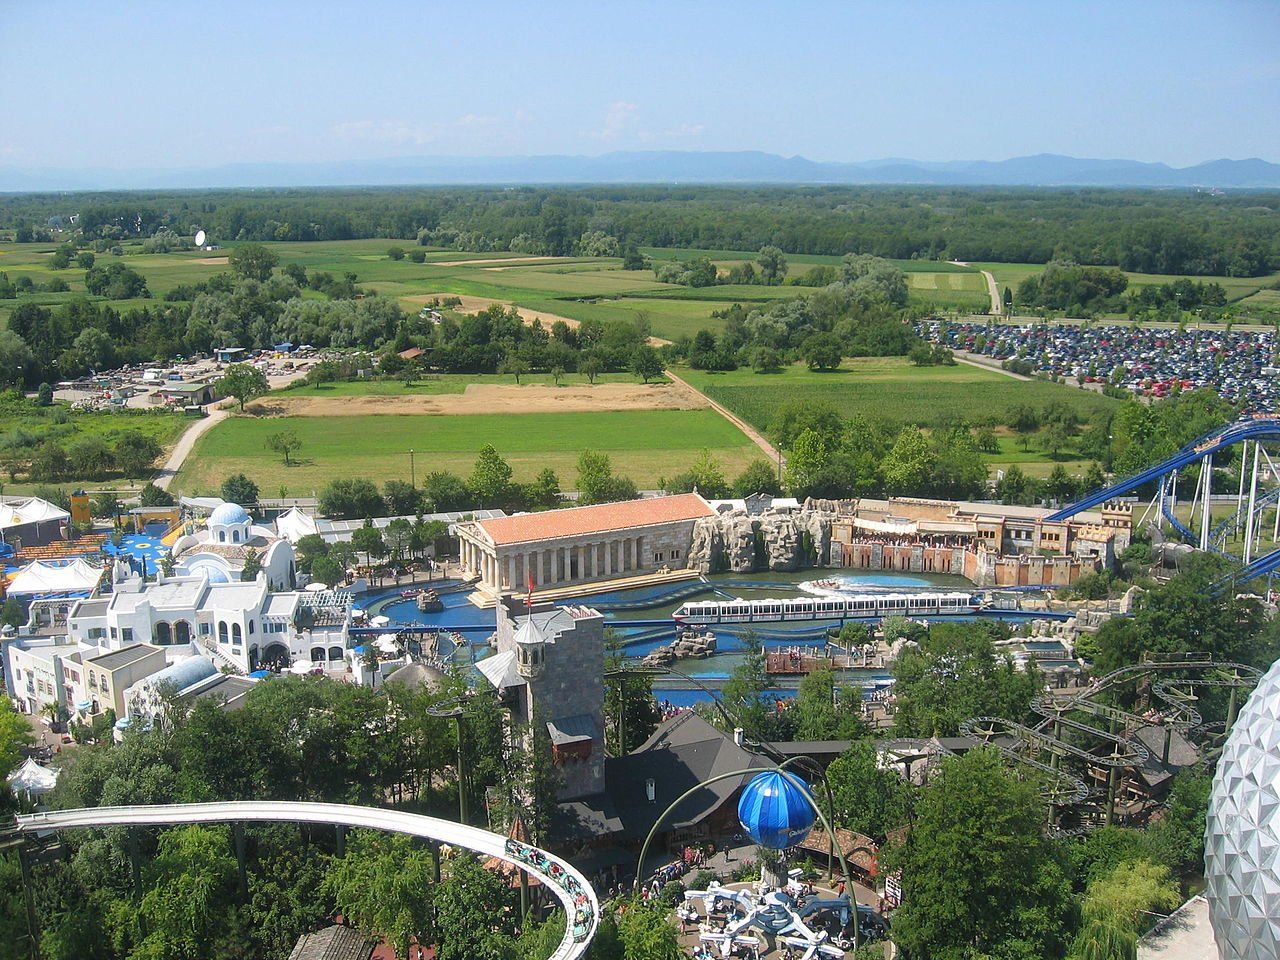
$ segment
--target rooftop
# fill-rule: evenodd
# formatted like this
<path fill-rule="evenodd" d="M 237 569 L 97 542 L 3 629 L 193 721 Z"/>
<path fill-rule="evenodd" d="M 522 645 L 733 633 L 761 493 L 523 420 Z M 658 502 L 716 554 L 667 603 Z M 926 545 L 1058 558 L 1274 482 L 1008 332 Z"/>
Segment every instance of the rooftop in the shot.
<path fill-rule="evenodd" d="M 608 796 L 622 821 L 625 837 L 637 839 L 645 836 L 661 812 L 671 801 L 699 783 L 715 775 L 748 768 L 768 769 L 773 766 L 771 761 L 736 744 L 731 736 L 716 729 L 695 713 L 685 712 L 660 725 L 650 740 L 629 755 L 606 759 L 606 779 Z M 721 780 L 698 791 L 674 810 L 666 825 L 669 830 L 696 823 L 731 797 L 745 783 L 745 777 Z M 655 782 L 655 800 L 651 802 L 647 799 L 646 781 L 651 779 Z"/>
<path fill-rule="evenodd" d="M 354 928 L 335 925 L 313 933 L 306 933 L 300 936 L 287 960 L 368 960 L 377 942 Z"/>
<path fill-rule="evenodd" d="M 626 501 L 501 518 L 481 520 L 477 524 L 496 545 L 543 541 L 652 526 L 713 516 L 715 512 L 699 494 L 692 493 L 674 496 Z"/>
<path fill-rule="evenodd" d="M 238 709 L 244 705 L 244 699 L 259 681 L 250 678 L 218 673 L 190 686 L 182 691 L 182 701 L 193 702 L 208 698 L 218 698 L 222 703 L 224 709 Z"/>
<path fill-rule="evenodd" d="M 114 671 L 130 665 L 162 650 L 158 647 L 153 647 L 147 644 L 139 643 L 96 656 L 85 658 L 85 662 L 109 671 Z"/>

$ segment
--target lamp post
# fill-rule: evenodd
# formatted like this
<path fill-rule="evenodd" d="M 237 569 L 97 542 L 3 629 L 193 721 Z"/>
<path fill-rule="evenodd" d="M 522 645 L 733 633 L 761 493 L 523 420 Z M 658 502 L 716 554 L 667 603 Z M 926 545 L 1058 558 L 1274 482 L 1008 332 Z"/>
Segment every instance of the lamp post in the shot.
<path fill-rule="evenodd" d="M 411 486 L 416 488 L 415 453 L 413 447 L 409 451 L 411 471 Z"/>

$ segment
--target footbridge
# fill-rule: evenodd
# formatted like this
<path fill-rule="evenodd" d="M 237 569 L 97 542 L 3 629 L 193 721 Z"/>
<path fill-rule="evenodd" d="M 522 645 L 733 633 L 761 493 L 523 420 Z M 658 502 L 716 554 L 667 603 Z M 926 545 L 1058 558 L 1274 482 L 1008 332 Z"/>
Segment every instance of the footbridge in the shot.
<path fill-rule="evenodd" d="M 64 829 L 257 821 L 270 822 L 308 822 L 395 832 L 463 847 L 504 861 L 533 874 L 564 907 L 567 918 L 565 935 L 548 960 L 576 960 L 585 953 L 598 926 L 599 906 L 596 894 L 585 876 L 566 861 L 536 847 L 461 823 L 406 812 L 351 805 L 303 802 L 241 801 L 229 802 L 124 806 L 70 809 L 17 816 L 17 831 L 33 834 Z"/>
<path fill-rule="evenodd" d="M 1224 553 L 1227 539 L 1232 533 L 1243 534 L 1243 567 L 1220 585 L 1223 590 L 1228 582 L 1241 583 L 1280 569 L 1280 511 L 1276 515 L 1271 535 L 1272 551 L 1260 555 L 1263 512 L 1280 502 L 1280 468 L 1263 446 L 1280 440 L 1280 415 L 1259 414 L 1243 417 L 1192 440 L 1168 458 L 1140 472 L 1111 483 L 1048 515 L 1046 520 L 1062 521 L 1155 482 L 1159 484 L 1156 500 L 1161 518 L 1183 539 L 1203 550 Z M 1211 482 L 1215 454 L 1238 444 L 1243 445 L 1235 514 L 1215 525 L 1212 516 L 1213 496 Z M 1200 469 L 1191 500 L 1191 523 L 1186 523 L 1176 516 L 1179 472 L 1194 465 Z M 1272 490 L 1260 489 L 1260 484 L 1272 484 Z"/>

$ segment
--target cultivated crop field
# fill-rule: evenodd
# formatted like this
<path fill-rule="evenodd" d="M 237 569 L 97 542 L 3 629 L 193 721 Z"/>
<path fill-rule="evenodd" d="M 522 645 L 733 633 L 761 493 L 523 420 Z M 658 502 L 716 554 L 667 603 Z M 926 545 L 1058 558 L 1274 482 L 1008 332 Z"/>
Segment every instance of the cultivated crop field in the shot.
<path fill-rule="evenodd" d="M 857 416 L 892 429 L 911 424 L 929 427 L 957 418 L 971 422 L 989 420 L 1002 423 L 1009 408 L 1020 403 L 1040 407 L 1057 400 L 1076 409 L 1082 421 L 1116 408 L 1118 402 L 1098 394 L 1044 381 L 1023 381 L 964 364 L 946 367 L 917 367 L 900 358 L 847 358 L 838 372 L 814 372 L 797 363 L 778 374 L 758 374 L 746 369 L 725 373 L 694 371 L 683 373 L 689 382 L 763 432 L 768 429 L 778 408 L 791 401 L 829 403 L 846 417 Z"/>
<path fill-rule="evenodd" d="M 471 471 L 478 449 L 491 442 L 512 467 L 516 480 L 532 480 L 544 467 L 555 470 L 564 489 L 573 489 L 576 481 L 576 461 L 583 448 L 609 453 L 615 473 L 627 474 L 642 488 L 654 487 L 662 476 L 673 476 L 690 466 L 703 448 L 708 448 L 730 478 L 762 454 L 739 430 L 711 409 L 693 410 L 642 410 L 531 415 L 230 417 L 201 438 L 173 485 L 187 493 L 214 492 L 225 477 L 241 471 L 253 477 L 267 496 L 284 489 L 294 495 L 307 495 L 334 479 L 366 475 L 379 483 L 390 478 L 410 480 L 410 449 L 414 450 L 414 468 L 419 482 L 430 471 L 447 470 L 465 478 Z M 285 467 L 280 457 L 266 448 L 267 438 L 281 430 L 293 431 L 302 442 L 296 466 Z"/>

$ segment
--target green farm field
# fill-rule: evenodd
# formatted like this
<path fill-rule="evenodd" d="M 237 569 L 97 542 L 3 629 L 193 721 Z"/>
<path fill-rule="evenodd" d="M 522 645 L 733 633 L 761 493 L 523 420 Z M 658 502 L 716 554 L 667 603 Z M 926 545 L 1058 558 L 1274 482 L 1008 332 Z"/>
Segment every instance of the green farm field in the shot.
<path fill-rule="evenodd" d="M 829 403 L 846 417 L 858 416 L 893 429 L 910 424 L 928 427 L 956 417 L 970 422 L 1003 420 L 1009 408 L 1017 404 L 1040 406 L 1056 401 L 1072 406 L 1084 422 L 1101 413 L 1115 409 L 1118 402 L 1094 393 L 1044 381 L 1023 381 L 964 364 L 946 367 L 917 367 L 900 358 L 847 358 L 838 372 L 814 372 L 797 363 L 778 374 L 758 374 L 746 369 L 725 373 L 681 371 L 689 382 L 760 430 L 767 430 L 778 408 L 791 401 Z"/>
<path fill-rule="evenodd" d="M 1280 272 L 1269 276 L 1257 277 L 1221 277 L 1192 275 L 1188 278 L 1198 282 L 1216 283 L 1223 287 L 1230 302 L 1242 302 L 1246 308 L 1257 302 L 1254 298 L 1261 291 L 1263 295 L 1280 282 Z M 1007 286 L 1016 293 L 1018 285 L 1030 276 L 1036 276 L 1044 271 L 1045 265 L 1039 264 L 973 263 L 973 267 L 991 272 L 1002 290 Z M 1166 284 L 1179 279 L 1182 275 L 1160 275 L 1128 272 L 1129 289 L 1139 289 L 1143 287 Z"/>
<path fill-rule="evenodd" d="M 575 486 L 577 457 L 584 448 L 608 453 L 616 473 L 629 475 L 642 489 L 655 486 L 660 478 L 684 471 L 706 447 L 731 477 L 763 454 L 739 430 L 711 409 L 695 410 L 652 410 L 524 415 L 265 417 L 237 416 L 226 419 L 201 438 L 172 485 L 187 494 L 215 491 L 225 477 L 242 471 L 257 482 L 266 495 L 285 489 L 294 495 L 308 495 L 336 478 L 410 479 L 410 449 L 414 449 L 417 480 L 432 471 L 445 470 L 467 477 L 480 447 L 491 442 L 512 467 L 516 480 L 531 480 L 542 468 L 554 469 L 566 490 Z M 293 431 L 302 442 L 299 465 L 285 467 L 279 456 L 266 448 L 267 437 L 282 430 Z"/>
<path fill-rule="evenodd" d="M 511 374 L 442 374 L 416 380 L 407 386 L 402 380 L 362 380 L 333 382 L 309 386 L 301 381 L 275 392 L 270 396 L 293 397 L 390 396 L 431 396 L 463 393 L 468 386 L 487 384 L 509 386 L 515 385 Z M 596 377 L 596 384 L 621 383 L 632 385 L 637 384 L 636 378 L 628 373 L 605 373 Z M 521 385 L 556 386 L 554 379 L 550 374 L 534 373 L 521 375 Z M 586 376 L 568 372 L 560 378 L 560 386 L 581 386 L 590 384 Z M 669 382 L 665 376 L 650 378 L 652 384 Z"/>

